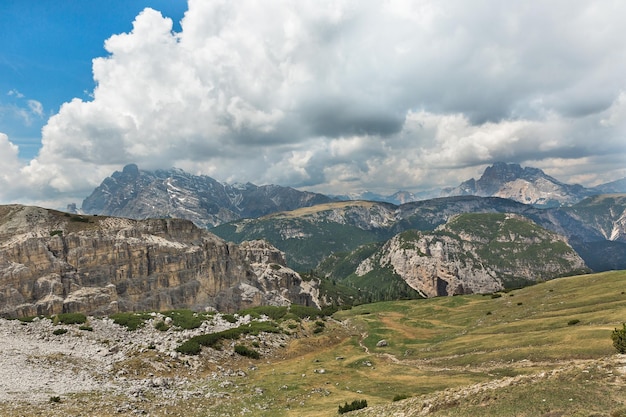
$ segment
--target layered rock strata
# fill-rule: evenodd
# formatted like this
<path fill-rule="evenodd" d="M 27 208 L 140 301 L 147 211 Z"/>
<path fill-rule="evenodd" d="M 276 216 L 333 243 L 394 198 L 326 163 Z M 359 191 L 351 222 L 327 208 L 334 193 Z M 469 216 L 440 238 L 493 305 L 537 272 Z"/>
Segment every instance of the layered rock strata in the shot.
<path fill-rule="evenodd" d="M 181 308 L 201 309 L 212 308 L 227 312 L 263 304 L 285 305 L 293 301 L 307 305 L 318 306 L 316 282 L 304 283 L 299 275 L 285 266 L 284 254 L 263 241 L 249 242 L 242 246 L 227 242 L 185 220 L 173 219 L 132 220 L 108 217 L 74 215 L 40 208 L 15 205 L 0 207 L 0 314 L 7 316 L 49 315 L 64 312 L 82 312 L 90 314 L 106 314 L 122 311 L 163 310 Z"/>

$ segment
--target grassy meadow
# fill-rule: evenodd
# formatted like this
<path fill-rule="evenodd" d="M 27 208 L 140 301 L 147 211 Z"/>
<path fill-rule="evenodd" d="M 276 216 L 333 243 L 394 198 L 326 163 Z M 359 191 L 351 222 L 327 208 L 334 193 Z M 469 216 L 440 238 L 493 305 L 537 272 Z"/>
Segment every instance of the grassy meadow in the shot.
<path fill-rule="evenodd" d="M 543 416 L 626 417 L 626 356 L 617 354 L 612 345 L 611 332 L 626 320 L 626 270 L 556 279 L 521 289 L 489 295 L 473 295 L 368 304 L 337 312 L 332 319 L 302 321 L 285 328 L 293 337 L 272 355 L 255 359 L 234 355 L 225 363 L 214 364 L 196 372 L 180 371 L 199 392 L 221 392 L 219 396 L 212 395 L 192 396 L 174 405 L 164 405 L 159 398 L 146 398 L 143 405 L 148 415 L 215 416 L 338 416 L 338 406 L 357 400 L 367 400 L 368 407 L 345 415 L 388 416 Z M 81 394 L 53 406 L 67 415 L 79 415 L 83 405 L 98 402 L 100 415 L 118 415 L 123 399 L 100 394 L 92 396 Z M 246 375 L 234 375 L 226 381 L 210 377 L 217 365 L 226 368 L 243 370 Z M 28 411 L 29 415 L 46 415 L 45 407 L 13 408 L 14 415 Z M 176 370 L 169 370 L 168 376 L 176 376 Z M 387 346 L 377 346 L 382 339 Z"/>
<path fill-rule="evenodd" d="M 335 313 L 334 318 L 349 326 L 333 332 L 331 324 L 317 338 L 296 340 L 287 348 L 286 357 L 261 366 L 249 378 L 249 383 L 257 384 L 271 392 L 274 406 L 264 415 L 296 415 L 326 416 L 336 414 L 338 406 L 356 399 L 366 399 L 369 406 L 391 404 L 395 396 L 413 397 L 435 395 L 446 389 L 459 389 L 475 384 L 517 377 L 521 383 L 498 390 L 497 399 L 486 401 L 496 410 L 494 415 L 543 415 L 550 406 L 542 398 L 536 402 L 537 408 L 524 411 L 519 404 L 520 398 L 551 396 L 564 411 L 562 415 L 592 415 L 593 411 L 618 414 L 626 401 L 626 390 L 610 378 L 606 382 L 594 375 L 598 372 L 605 376 L 617 370 L 599 370 L 606 359 L 616 355 L 609 334 L 626 320 L 626 271 L 563 278 L 496 295 L 475 295 L 370 304 Z M 460 401 L 458 406 L 450 406 L 439 415 L 470 415 Z M 489 407 L 483 404 L 475 415 L 487 415 Z M 387 347 L 376 347 L 379 340 L 387 340 Z M 555 374 L 549 378 L 533 378 L 546 373 Z M 508 414 L 519 408 L 521 414 Z M 411 404 L 411 399 L 396 404 Z"/>

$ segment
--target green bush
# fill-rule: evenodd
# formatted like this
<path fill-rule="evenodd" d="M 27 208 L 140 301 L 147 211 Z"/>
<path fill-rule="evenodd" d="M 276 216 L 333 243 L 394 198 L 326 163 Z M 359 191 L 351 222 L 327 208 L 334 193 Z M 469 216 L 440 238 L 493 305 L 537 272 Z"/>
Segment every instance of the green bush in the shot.
<path fill-rule="evenodd" d="M 234 315 L 230 314 L 223 314 L 222 317 L 225 320 L 230 323 L 234 323 L 233 324 L 237 322 L 237 318 Z"/>
<path fill-rule="evenodd" d="M 79 328 L 79 330 L 88 331 L 93 331 L 93 327 L 86 325 L 81 325 Z"/>
<path fill-rule="evenodd" d="M 168 311 L 161 314 L 172 319 L 171 325 L 183 329 L 192 329 L 199 328 L 202 324 L 205 321 L 212 315 L 208 313 L 203 313 L 195 312 L 191 310 L 181 309 L 183 310 L 176 310 Z"/>
<path fill-rule="evenodd" d="M 397 394 L 393 397 L 392 401 L 394 402 L 403 400 L 409 398 L 409 396 L 405 394 Z"/>
<path fill-rule="evenodd" d="M 257 351 L 253 349 L 251 349 L 243 345 L 235 345 L 234 350 L 236 354 L 254 359 L 259 359 L 261 354 Z"/>
<path fill-rule="evenodd" d="M 348 412 L 357 410 L 362 409 L 367 407 L 367 401 L 365 400 L 356 400 L 349 404 L 346 402 L 344 406 L 339 406 L 338 411 L 339 414 L 343 414 Z"/>
<path fill-rule="evenodd" d="M 155 322 L 154 328 L 157 330 L 162 331 L 166 331 L 170 328 L 169 327 L 163 320 L 161 320 L 156 323 Z"/>
<path fill-rule="evenodd" d="M 58 314 L 55 321 L 64 324 L 82 324 L 86 322 L 87 318 L 85 314 L 81 313 L 64 313 L 62 314 Z"/>
<path fill-rule="evenodd" d="M 50 232 L 50 236 L 53 237 L 58 235 L 61 236 L 63 235 L 63 231 L 61 230 L 53 230 L 51 231 Z"/>
<path fill-rule="evenodd" d="M 221 341 L 225 339 L 233 340 L 238 339 L 241 335 L 246 334 L 257 335 L 262 332 L 271 333 L 279 333 L 280 329 L 272 322 L 254 322 L 249 324 L 215 333 L 210 333 L 192 337 L 191 339 L 179 346 L 176 350 L 181 353 L 191 355 L 195 355 L 199 354 L 202 346 L 216 348 Z"/>
<path fill-rule="evenodd" d="M 23 323 L 29 323 L 33 322 L 33 321 L 37 316 L 28 316 L 26 317 L 21 317 L 17 318 L 17 320 Z"/>
<path fill-rule="evenodd" d="M 64 334 L 68 332 L 68 330 L 63 328 L 58 328 L 60 329 L 55 329 L 53 332 L 54 335 L 60 335 Z"/>
<path fill-rule="evenodd" d="M 201 346 L 198 342 L 197 340 L 191 339 L 178 346 L 176 350 L 180 353 L 188 355 L 197 355 L 199 354 L 201 350 Z"/>
<path fill-rule="evenodd" d="M 254 318 L 260 318 L 262 314 L 268 317 L 273 320 L 278 320 L 282 319 L 286 315 L 288 311 L 287 307 L 283 306 L 259 306 L 253 308 L 242 310 L 237 313 L 241 316 L 244 316 L 248 314 Z"/>
<path fill-rule="evenodd" d="M 617 351 L 621 354 L 626 353 L 626 323 L 623 323 L 623 328 L 618 330 L 617 328 L 613 330 L 611 337 L 613 341 L 613 345 Z"/>
<path fill-rule="evenodd" d="M 61 401 L 61 398 L 58 396 L 52 396 L 49 398 L 49 402 L 58 403 L 62 402 Z"/>
<path fill-rule="evenodd" d="M 110 316 L 116 324 L 127 327 L 127 329 L 132 331 L 144 325 L 146 320 L 152 317 L 147 313 L 139 313 L 127 312 L 125 313 L 117 313 Z"/>
<path fill-rule="evenodd" d="M 321 310 L 316 309 L 318 308 L 304 306 L 295 304 L 290 305 L 290 312 L 302 319 L 309 317 L 314 318 L 320 317 L 322 314 Z"/>
<path fill-rule="evenodd" d="M 571 319 L 573 320 L 569 320 L 567 324 L 568 324 L 568 326 L 576 325 L 576 324 L 580 323 L 580 320 L 578 319 Z"/>
<path fill-rule="evenodd" d="M 81 216 L 75 215 L 76 216 L 71 216 L 70 221 L 75 222 L 81 222 L 88 223 L 89 221 L 89 219 Z"/>

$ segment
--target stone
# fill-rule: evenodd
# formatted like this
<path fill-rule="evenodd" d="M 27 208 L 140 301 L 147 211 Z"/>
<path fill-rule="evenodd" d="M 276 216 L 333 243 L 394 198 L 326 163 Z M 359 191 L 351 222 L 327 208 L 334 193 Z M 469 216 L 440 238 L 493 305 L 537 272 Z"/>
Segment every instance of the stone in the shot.
<path fill-rule="evenodd" d="M 186 308 L 200 310 L 234 311 L 260 305 L 288 305 L 292 302 L 319 307 L 317 281 L 304 282 L 297 273 L 284 265 L 284 253 L 263 241 L 247 242 L 241 245 L 226 242 L 189 221 L 178 219 L 163 219 L 135 220 L 98 216 L 75 215 L 34 207 L 12 205 L 0 207 L 0 314 L 11 317 L 50 315 L 67 312 L 79 312 L 95 315 L 107 315 L 121 311 L 157 311 Z M 272 268 L 270 264 L 282 264 L 279 269 Z"/>

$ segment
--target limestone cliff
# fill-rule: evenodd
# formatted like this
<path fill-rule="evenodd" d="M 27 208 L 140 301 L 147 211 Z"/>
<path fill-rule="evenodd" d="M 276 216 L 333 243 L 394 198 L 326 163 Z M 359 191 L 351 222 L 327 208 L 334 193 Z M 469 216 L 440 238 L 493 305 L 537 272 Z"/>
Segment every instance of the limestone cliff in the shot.
<path fill-rule="evenodd" d="M 226 311 L 266 304 L 287 304 L 292 301 L 309 305 L 318 305 L 316 282 L 303 282 L 298 274 L 284 266 L 284 254 L 263 241 L 249 242 L 241 246 L 227 242 L 186 220 L 172 219 L 133 220 L 99 216 L 82 216 L 34 207 L 0 205 L 0 314 L 7 316 L 24 316 L 79 311 L 95 315 L 120 311 L 161 310 L 180 308 L 204 309 L 210 307 Z"/>
<path fill-rule="evenodd" d="M 573 204 L 590 195 L 598 194 L 598 192 L 591 189 L 587 189 L 577 184 L 565 184 L 546 174 L 540 169 L 529 167 L 522 168 L 519 164 L 510 164 L 498 162 L 487 168 L 478 180 L 472 179 L 464 182 L 457 187 L 442 190 L 441 196 L 469 195 L 484 196 L 494 196 L 514 200 L 526 204 L 548 207 Z"/>
<path fill-rule="evenodd" d="M 504 288 L 586 271 L 584 262 L 561 236 L 542 228 L 522 216 L 510 214 L 463 214 L 452 219 L 432 232 L 409 231 L 397 235 L 388 241 L 382 248 L 359 265 L 356 274 L 362 276 L 377 268 L 390 268 L 413 288 L 426 297 L 461 294 L 493 292 Z"/>

